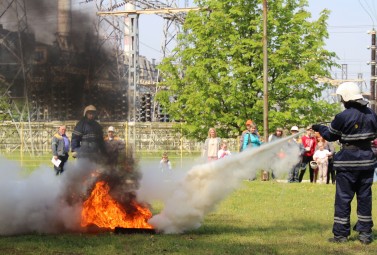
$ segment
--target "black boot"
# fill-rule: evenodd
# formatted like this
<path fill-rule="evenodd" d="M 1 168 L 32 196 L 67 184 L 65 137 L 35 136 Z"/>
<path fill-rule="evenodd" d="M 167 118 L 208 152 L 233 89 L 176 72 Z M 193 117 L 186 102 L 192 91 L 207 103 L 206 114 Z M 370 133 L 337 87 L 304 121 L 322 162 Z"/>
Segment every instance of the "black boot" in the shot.
<path fill-rule="evenodd" d="M 359 232 L 359 236 L 358 238 L 361 243 L 367 245 L 373 242 L 374 238 L 373 236 L 373 232 L 371 231 L 369 232 Z"/>
<path fill-rule="evenodd" d="M 348 242 L 348 241 L 347 237 L 341 236 L 334 236 L 333 238 L 329 238 L 328 241 L 332 243 L 344 243 Z"/>

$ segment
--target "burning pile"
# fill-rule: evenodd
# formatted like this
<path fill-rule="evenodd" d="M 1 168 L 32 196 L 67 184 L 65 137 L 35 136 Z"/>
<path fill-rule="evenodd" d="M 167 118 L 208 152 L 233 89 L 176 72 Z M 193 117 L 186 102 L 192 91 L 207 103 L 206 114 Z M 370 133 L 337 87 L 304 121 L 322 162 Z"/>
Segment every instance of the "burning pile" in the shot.
<path fill-rule="evenodd" d="M 81 217 L 81 226 L 86 227 L 93 224 L 101 228 L 106 228 L 115 229 L 116 227 L 129 228 L 136 228 L 153 229 L 153 227 L 146 222 L 153 216 L 149 209 L 139 204 L 134 200 L 131 200 L 129 205 L 127 211 L 115 200 L 109 194 L 110 187 L 105 181 L 98 181 L 89 198 L 84 202 Z"/>

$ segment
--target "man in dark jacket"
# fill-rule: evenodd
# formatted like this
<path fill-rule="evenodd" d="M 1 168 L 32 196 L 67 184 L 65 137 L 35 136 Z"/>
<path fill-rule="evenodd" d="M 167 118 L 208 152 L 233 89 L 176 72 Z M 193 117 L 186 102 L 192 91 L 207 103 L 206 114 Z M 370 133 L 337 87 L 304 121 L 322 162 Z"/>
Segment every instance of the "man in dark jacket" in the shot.
<path fill-rule="evenodd" d="M 108 157 L 108 164 L 113 168 L 117 167 L 119 155 L 123 153 L 124 154 L 125 145 L 124 141 L 114 134 L 115 130 L 113 126 L 108 127 L 108 134 L 105 138 L 105 144 Z"/>
<path fill-rule="evenodd" d="M 96 108 L 92 105 L 90 105 L 85 108 L 84 112 L 84 116 L 76 125 L 72 134 L 71 148 L 73 157 L 84 158 L 89 158 L 93 160 L 98 162 L 103 159 L 106 154 L 105 144 L 103 138 L 104 136 L 102 126 L 95 120 L 96 114 Z"/>
<path fill-rule="evenodd" d="M 368 102 L 365 101 L 357 84 L 351 82 L 347 82 L 340 85 L 335 93 L 340 96 L 345 108 L 343 112 L 337 114 L 329 127 L 321 125 L 313 125 L 313 130 L 318 131 L 323 138 L 328 141 L 339 141 L 342 145 L 341 149 L 334 157 L 334 168 L 337 172 L 336 181 L 335 209 L 333 231 L 334 237 L 329 239 L 330 242 L 348 242 L 347 238 L 350 234 L 350 224 L 351 202 L 356 192 L 357 199 L 357 212 L 358 220 L 353 229 L 359 232 L 359 239 L 361 243 L 368 244 L 373 241 L 372 226 L 373 228 L 372 211 L 372 193 L 371 188 L 373 180 L 374 169 L 376 164 L 376 158 L 371 148 L 371 141 L 375 138 L 377 130 L 377 116 L 371 109 L 367 107 Z"/>

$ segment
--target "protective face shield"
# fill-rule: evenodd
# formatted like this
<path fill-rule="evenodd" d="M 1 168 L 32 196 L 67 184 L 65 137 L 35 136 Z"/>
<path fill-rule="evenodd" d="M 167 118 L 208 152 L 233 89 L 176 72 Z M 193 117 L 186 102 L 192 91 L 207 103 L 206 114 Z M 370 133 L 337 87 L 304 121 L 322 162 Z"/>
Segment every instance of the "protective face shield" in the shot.
<path fill-rule="evenodd" d="M 357 84 L 353 82 L 347 82 L 340 84 L 336 91 L 336 94 L 341 97 L 340 100 L 342 99 L 344 102 L 353 101 L 360 99 L 363 99 L 363 97 L 361 93 L 361 91 Z"/>

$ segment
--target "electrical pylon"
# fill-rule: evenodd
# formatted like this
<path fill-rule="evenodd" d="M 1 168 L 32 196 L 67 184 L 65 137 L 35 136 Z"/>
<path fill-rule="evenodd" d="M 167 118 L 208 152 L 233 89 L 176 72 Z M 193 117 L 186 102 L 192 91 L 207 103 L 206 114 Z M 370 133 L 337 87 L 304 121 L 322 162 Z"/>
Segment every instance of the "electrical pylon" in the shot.
<path fill-rule="evenodd" d="M 28 69 L 32 51 L 29 49 L 30 45 L 25 42 L 33 42 L 32 37 L 28 30 L 27 14 L 26 9 L 26 0 L 5 0 L 0 2 L 0 19 L 3 21 L 7 21 L 7 27 L 2 29 L 0 44 L 0 47 L 6 51 L 5 55 L 10 56 L 7 65 L 12 71 L 7 72 L 4 78 L 5 94 L 9 99 L 10 107 L 7 112 L 10 116 L 17 129 L 18 132 L 23 141 L 30 140 L 31 148 L 27 146 L 28 142 L 23 142 L 22 147 L 22 151 L 29 151 L 33 156 L 34 152 L 33 138 L 30 124 L 31 114 L 29 107 L 28 94 L 28 83 L 29 85 Z M 28 122 L 27 127 L 25 131 L 23 122 Z"/>

